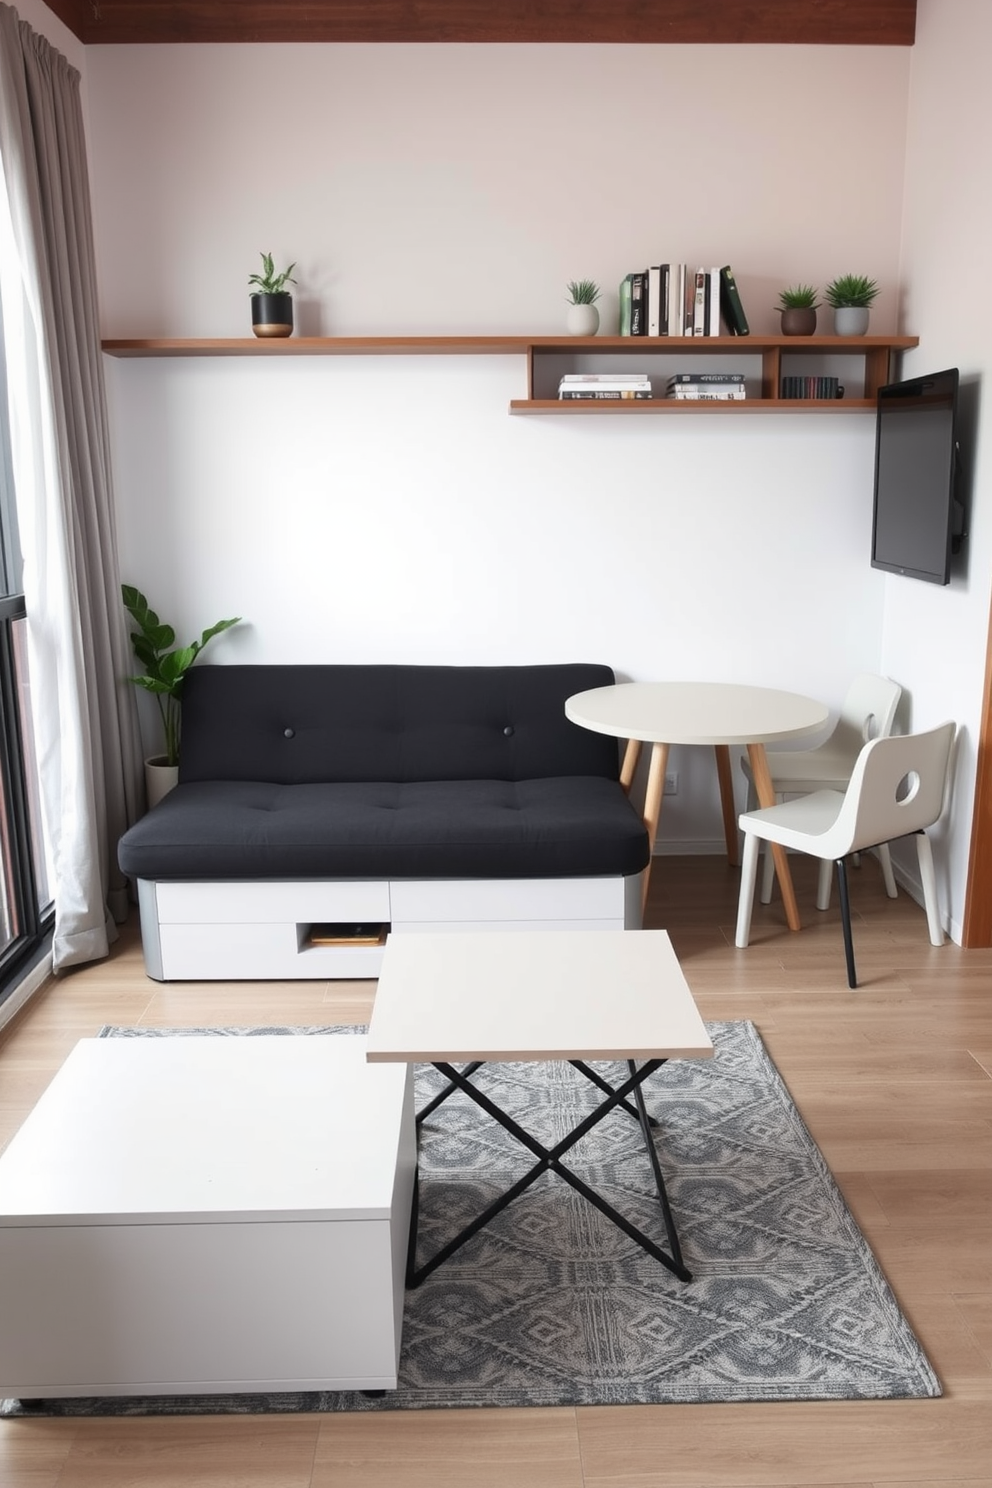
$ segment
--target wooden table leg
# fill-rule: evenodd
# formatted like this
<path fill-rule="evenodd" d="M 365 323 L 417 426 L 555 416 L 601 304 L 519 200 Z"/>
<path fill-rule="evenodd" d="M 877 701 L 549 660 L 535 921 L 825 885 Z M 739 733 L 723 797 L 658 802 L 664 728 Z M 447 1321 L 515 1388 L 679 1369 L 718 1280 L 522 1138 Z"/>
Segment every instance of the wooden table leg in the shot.
<path fill-rule="evenodd" d="M 788 925 L 791 930 L 801 930 L 801 923 L 786 851 L 780 844 L 771 844 Z M 761 808 L 776 805 L 776 797 L 763 743 L 747 745 L 756 795 Z"/>
<path fill-rule="evenodd" d="M 653 856 L 662 802 L 669 747 L 667 743 L 653 742 L 644 800 L 643 819 L 649 837 L 649 851 Z M 642 909 L 646 904 L 651 868 L 651 857 L 644 876 Z"/>
<path fill-rule="evenodd" d="M 625 793 L 629 796 L 640 755 L 643 741 L 632 739 L 627 742 L 621 770 L 620 783 Z"/>
<path fill-rule="evenodd" d="M 714 745 L 716 759 L 728 861 L 731 866 L 740 867 L 739 840 L 729 747 L 725 745 Z"/>

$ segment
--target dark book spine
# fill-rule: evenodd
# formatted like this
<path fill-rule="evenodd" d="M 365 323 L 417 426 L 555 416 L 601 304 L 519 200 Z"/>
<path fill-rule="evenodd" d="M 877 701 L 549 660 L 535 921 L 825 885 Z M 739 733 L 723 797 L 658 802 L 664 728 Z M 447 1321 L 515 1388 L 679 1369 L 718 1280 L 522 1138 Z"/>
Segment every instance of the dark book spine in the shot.
<path fill-rule="evenodd" d="M 684 328 L 683 332 L 686 337 L 692 337 L 694 333 L 695 274 L 690 265 L 685 266 L 685 278 L 683 290 L 684 304 Z"/>
<path fill-rule="evenodd" d="M 633 274 L 631 282 L 631 309 L 630 332 L 631 336 L 642 336 L 647 334 L 646 315 L 646 275 L 641 272 Z"/>
<path fill-rule="evenodd" d="M 745 336 L 750 334 L 749 325 L 743 307 L 732 269 L 729 265 L 720 269 L 721 297 L 721 308 L 724 319 L 732 335 Z"/>

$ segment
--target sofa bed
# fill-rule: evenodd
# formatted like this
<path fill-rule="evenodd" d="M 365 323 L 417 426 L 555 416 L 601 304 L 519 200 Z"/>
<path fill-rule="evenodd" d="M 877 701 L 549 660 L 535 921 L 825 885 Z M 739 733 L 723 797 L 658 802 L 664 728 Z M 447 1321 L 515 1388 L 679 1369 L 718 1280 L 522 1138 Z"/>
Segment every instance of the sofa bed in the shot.
<path fill-rule="evenodd" d="M 618 742 L 571 724 L 563 712 L 568 695 L 615 680 L 606 665 L 570 663 L 522 666 L 312 665 L 200 665 L 184 682 L 181 760 L 178 785 L 124 834 L 119 845 L 119 866 L 137 885 L 146 970 L 154 979 L 355 978 L 377 976 L 385 934 L 447 929 L 636 928 L 640 924 L 641 875 L 649 860 L 647 831 L 619 782 Z"/>

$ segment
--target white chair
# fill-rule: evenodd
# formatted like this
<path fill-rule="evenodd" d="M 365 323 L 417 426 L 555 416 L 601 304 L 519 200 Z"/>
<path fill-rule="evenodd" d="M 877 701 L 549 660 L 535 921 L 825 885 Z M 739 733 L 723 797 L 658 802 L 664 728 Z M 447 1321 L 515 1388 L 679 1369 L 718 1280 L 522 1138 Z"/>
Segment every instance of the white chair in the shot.
<path fill-rule="evenodd" d="M 846 791 L 822 790 L 739 816 L 739 826 L 745 835 L 736 937 L 737 947 L 748 946 L 760 840 L 775 843 L 836 864 L 849 986 L 857 986 L 845 860 L 848 855 L 916 833 L 918 858 L 931 944 L 942 945 L 944 937 L 939 910 L 930 843 L 926 829 L 938 819 L 943 809 L 949 758 L 956 725 L 949 722 L 925 733 L 877 738 L 864 745 L 857 758 Z"/>
<path fill-rule="evenodd" d="M 812 749 L 789 751 L 769 749 L 766 754 L 776 796 L 804 794 L 823 789 L 843 791 L 847 786 L 860 751 L 866 742 L 891 735 L 902 690 L 901 686 L 889 678 L 873 674 L 859 674 L 852 680 L 832 733 L 823 743 Z M 891 899 L 898 896 L 888 845 L 882 842 L 877 850 L 887 894 Z M 823 911 L 829 907 L 832 876 L 831 865 L 828 860 L 821 865 L 816 904 Z M 760 901 L 770 903 L 774 878 L 774 858 L 769 850 L 765 856 Z M 748 783 L 747 810 L 753 810 L 756 804 L 749 762 L 745 756 L 740 762 Z"/>

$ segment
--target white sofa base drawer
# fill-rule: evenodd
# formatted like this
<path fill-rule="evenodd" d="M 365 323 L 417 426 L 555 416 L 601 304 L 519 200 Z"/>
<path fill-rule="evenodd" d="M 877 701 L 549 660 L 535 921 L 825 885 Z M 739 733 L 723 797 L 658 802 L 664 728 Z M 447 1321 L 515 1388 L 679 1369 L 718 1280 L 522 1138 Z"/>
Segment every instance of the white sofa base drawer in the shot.
<path fill-rule="evenodd" d="M 390 884 L 384 881 L 303 881 L 161 882 L 155 886 L 159 922 L 176 924 L 338 922 L 387 922 L 390 918 Z"/>
<path fill-rule="evenodd" d="M 621 930 L 625 928 L 622 922 L 614 920 L 563 920 L 551 920 L 461 921 L 456 924 L 449 921 L 442 922 L 420 921 L 394 922 L 391 933 L 444 933 L 448 931 L 470 932 L 517 931 L 554 931 Z"/>
<path fill-rule="evenodd" d="M 308 941 L 312 924 L 329 922 L 386 924 L 393 933 L 478 929 L 495 930 L 626 929 L 640 928 L 641 875 L 631 877 L 518 880 L 227 882 L 180 883 L 139 880 L 138 889 L 146 970 L 156 980 L 270 980 L 375 978 L 378 974 L 383 950 L 376 946 L 314 946 Z"/>
<path fill-rule="evenodd" d="M 484 921 L 564 919 L 570 921 L 590 917 L 624 917 L 623 879 L 600 877 L 571 879 L 429 880 L 393 880 L 389 887 L 392 922 L 477 920 Z"/>
<path fill-rule="evenodd" d="M 360 979 L 377 976 L 382 954 L 381 947 L 311 946 L 301 941 L 296 922 L 285 924 L 164 924 L 159 927 L 162 980 L 221 980 Z"/>

